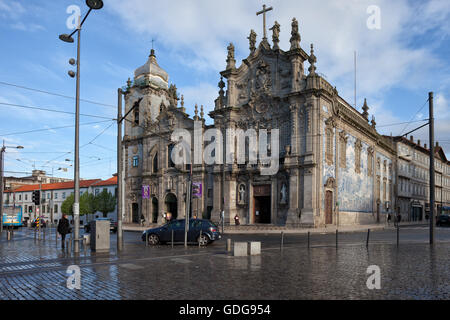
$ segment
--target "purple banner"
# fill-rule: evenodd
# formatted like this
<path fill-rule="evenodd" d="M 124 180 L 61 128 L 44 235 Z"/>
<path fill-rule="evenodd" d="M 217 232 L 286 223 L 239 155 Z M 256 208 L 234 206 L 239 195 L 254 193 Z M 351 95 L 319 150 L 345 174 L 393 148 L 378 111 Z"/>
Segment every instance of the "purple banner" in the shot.
<path fill-rule="evenodd" d="M 146 185 L 143 185 L 142 188 L 142 198 L 145 199 L 150 199 L 150 186 Z"/>
<path fill-rule="evenodd" d="M 202 183 L 193 182 L 192 185 L 192 192 L 193 198 L 201 198 L 202 196 Z"/>

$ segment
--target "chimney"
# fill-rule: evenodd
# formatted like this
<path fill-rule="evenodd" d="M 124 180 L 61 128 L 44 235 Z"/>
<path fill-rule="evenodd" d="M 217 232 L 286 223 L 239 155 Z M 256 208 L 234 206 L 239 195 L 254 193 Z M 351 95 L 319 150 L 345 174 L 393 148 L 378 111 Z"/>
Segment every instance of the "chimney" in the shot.
<path fill-rule="evenodd" d="M 419 147 L 420 145 L 421 147 L 421 143 L 419 139 L 417 143 Z"/>
<path fill-rule="evenodd" d="M 436 147 L 439 147 L 439 144 L 436 140 Z"/>
<path fill-rule="evenodd" d="M 424 148 L 427 149 L 427 144 L 424 144 Z"/>
<path fill-rule="evenodd" d="M 410 137 L 410 141 L 413 142 L 414 140 L 413 141 L 413 136 L 411 135 Z"/>

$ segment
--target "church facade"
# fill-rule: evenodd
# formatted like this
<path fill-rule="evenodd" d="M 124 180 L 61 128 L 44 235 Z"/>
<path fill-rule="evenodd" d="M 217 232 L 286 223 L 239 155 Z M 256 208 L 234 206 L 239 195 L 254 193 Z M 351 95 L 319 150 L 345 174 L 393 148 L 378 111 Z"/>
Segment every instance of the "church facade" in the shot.
<path fill-rule="evenodd" d="M 233 43 L 229 45 L 225 71 L 220 72 L 219 93 L 214 110 L 208 114 L 214 121 L 213 125 L 205 125 L 203 106 L 195 106 L 195 114 L 191 119 L 184 108 L 183 96 L 179 97 L 175 85 L 169 85 L 168 75 L 158 64 L 153 49 L 146 64 L 135 71 L 134 81 L 129 80 L 123 89 L 125 100 L 125 112 L 131 111 L 125 126 L 124 140 L 125 223 L 138 223 L 142 215 L 149 223 L 161 223 L 168 212 L 175 218 L 185 218 L 189 176 L 195 188 L 189 211 L 190 215 L 218 222 L 223 211 L 226 224 L 232 223 L 237 215 L 242 224 L 268 224 L 301 227 L 376 223 L 382 221 L 393 206 L 395 177 L 394 170 L 396 151 L 391 142 L 377 132 L 374 116 L 369 122 L 368 106 L 365 100 L 362 114 L 340 97 L 336 89 L 315 71 L 317 61 L 312 44 L 308 53 L 302 49 L 297 19 L 293 18 L 291 26 L 290 48 L 286 52 L 279 47 L 280 26 L 276 21 L 272 29 L 272 45 L 265 36 L 257 47 L 255 31 L 251 30 L 249 39 L 249 56 L 236 66 Z M 177 164 L 171 156 L 178 142 L 172 138 L 173 131 L 181 129 L 192 134 L 189 148 L 209 152 L 212 141 L 207 139 L 194 140 L 194 131 L 199 129 L 202 134 L 216 128 L 224 136 L 221 156 L 230 160 L 217 163 L 198 162 Z M 237 142 L 230 145 L 225 143 L 228 132 L 244 131 L 267 132 L 270 154 L 276 153 L 277 171 L 269 175 L 261 173 L 267 165 L 261 161 L 249 162 L 249 145 L 252 139 L 245 139 L 245 163 L 238 162 Z M 279 150 L 270 149 L 270 137 L 275 136 L 277 130 Z"/>

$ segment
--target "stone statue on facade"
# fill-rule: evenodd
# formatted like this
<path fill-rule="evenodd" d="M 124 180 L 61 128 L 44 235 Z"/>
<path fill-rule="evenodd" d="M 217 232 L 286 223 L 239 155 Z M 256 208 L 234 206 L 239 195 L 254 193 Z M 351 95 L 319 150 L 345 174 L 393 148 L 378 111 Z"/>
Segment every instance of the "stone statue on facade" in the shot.
<path fill-rule="evenodd" d="M 300 49 L 300 42 L 301 38 L 298 29 L 298 20 L 297 22 L 296 18 L 293 18 L 291 26 L 292 26 L 290 42 L 291 44 L 290 50 L 299 49 Z"/>
<path fill-rule="evenodd" d="M 287 188 L 285 183 L 283 183 L 281 188 L 280 197 L 281 195 L 280 203 L 282 204 L 286 204 L 287 202 Z"/>
<path fill-rule="evenodd" d="M 247 38 L 249 41 L 249 48 L 252 54 L 256 49 L 256 39 L 257 35 L 253 29 L 252 29 L 248 38 Z"/>
<path fill-rule="evenodd" d="M 241 184 L 239 188 L 239 198 L 238 200 L 239 204 L 244 204 L 245 202 L 245 185 Z"/>
<path fill-rule="evenodd" d="M 227 48 L 228 52 L 227 59 L 227 70 L 230 69 L 234 69 L 235 67 L 235 48 L 233 44 L 234 43 L 230 43 L 228 47 Z"/>
<path fill-rule="evenodd" d="M 273 49 L 275 50 L 279 49 L 278 43 L 279 43 L 280 25 L 277 21 L 275 21 L 274 26 L 268 30 L 272 30 L 273 32 L 272 38 L 273 44 Z"/>

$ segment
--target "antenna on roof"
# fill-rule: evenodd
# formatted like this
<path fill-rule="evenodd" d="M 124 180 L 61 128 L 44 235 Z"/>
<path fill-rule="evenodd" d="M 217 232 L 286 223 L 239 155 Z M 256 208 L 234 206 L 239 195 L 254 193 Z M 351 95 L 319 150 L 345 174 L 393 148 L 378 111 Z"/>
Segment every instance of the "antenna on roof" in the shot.
<path fill-rule="evenodd" d="M 357 108 L 356 103 L 356 81 L 357 83 L 356 76 L 356 49 L 354 52 L 354 106 L 355 110 Z"/>

